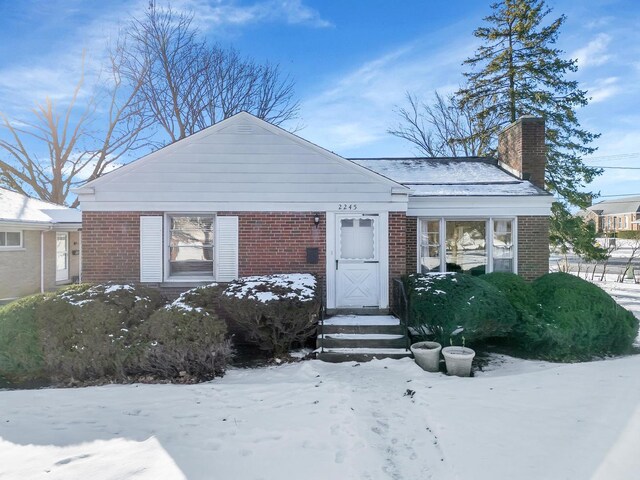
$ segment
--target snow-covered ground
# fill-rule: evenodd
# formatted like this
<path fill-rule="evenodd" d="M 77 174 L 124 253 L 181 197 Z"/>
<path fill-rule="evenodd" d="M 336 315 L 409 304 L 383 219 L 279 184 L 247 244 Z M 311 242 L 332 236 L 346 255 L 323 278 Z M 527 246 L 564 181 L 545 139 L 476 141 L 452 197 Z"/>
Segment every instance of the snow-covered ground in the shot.
<path fill-rule="evenodd" d="M 635 479 L 640 471 L 640 356 L 566 365 L 494 355 L 488 367 L 473 378 L 455 378 L 421 371 L 411 359 L 335 364 L 312 361 L 255 369 L 231 369 L 224 378 L 200 385 L 138 385 L 0 392 L 0 479 L 266 479 L 508 479 Z M 606 282 L 600 285 L 640 316 L 640 285 Z"/>

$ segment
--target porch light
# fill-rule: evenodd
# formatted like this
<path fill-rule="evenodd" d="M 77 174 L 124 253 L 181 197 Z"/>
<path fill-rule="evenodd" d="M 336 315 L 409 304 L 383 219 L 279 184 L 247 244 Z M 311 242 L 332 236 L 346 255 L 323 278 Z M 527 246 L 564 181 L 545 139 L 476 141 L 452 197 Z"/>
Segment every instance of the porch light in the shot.
<path fill-rule="evenodd" d="M 315 228 L 318 228 L 320 223 L 320 216 L 319 214 L 315 214 L 314 218 L 313 222 L 314 221 Z"/>

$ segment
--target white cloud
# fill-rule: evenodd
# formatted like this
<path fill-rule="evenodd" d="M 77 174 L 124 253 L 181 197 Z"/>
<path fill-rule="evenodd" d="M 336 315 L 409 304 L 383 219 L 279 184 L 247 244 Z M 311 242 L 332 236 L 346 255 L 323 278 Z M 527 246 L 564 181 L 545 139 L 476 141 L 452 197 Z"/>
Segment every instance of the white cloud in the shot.
<path fill-rule="evenodd" d="M 586 88 L 589 97 L 591 98 L 590 103 L 599 103 L 616 95 L 622 91 L 618 77 L 609 77 L 596 80 L 592 85 L 588 85 Z"/>
<path fill-rule="evenodd" d="M 612 37 L 604 33 L 600 33 L 585 46 L 575 51 L 571 56 L 571 58 L 577 58 L 579 68 L 583 68 L 602 65 L 608 62 L 611 58 L 611 56 L 608 52 L 608 48 Z"/>
<path fill-rule="evenodd" d="M 445 94 L 457 90 L 457 85 L 451 82 L 457 78 L 462 79 L 460 63 L 473 49 L 475 45 L 465 42 L 444 44 L 435 42 L 420 40 L 404 45 L 370 60 L 330 80 L 317 92 L 302 102 L 302 114 L 307 127 L 299 134 L 329 149 L 338 149 L 341 155 L 350 156 L 411 155 L 415 153 L 411 145 L 388 134 L 387 130 L 397 122 L 398 118 L 394 112 L 396 106 L 405 104 L 405 95 L 407 91 L 417 94 L 422 100 L 429 101 L 435 89 Z"/>
<path fill-rule="evenodd" d="M 318 28 L 331 27 L 332 23 L 322 18 L 318 11 L 303 4 L 302 0 L 271 0 L 261 1 L 248 5 L 240 5 L 234 0 L 179 0 L 171 2 L 172 8 L 196 13 L 194 21 L 204 32 L 214 27 L 229 25 L 242 25 L 269 22 L 282 22 L 292 25 L 304 25 Z"/>

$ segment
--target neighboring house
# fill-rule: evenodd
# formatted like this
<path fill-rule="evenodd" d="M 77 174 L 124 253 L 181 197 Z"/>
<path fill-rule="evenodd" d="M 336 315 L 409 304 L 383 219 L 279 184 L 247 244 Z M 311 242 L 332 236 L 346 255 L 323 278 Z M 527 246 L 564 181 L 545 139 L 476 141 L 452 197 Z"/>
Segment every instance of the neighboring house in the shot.
<path fill-rule="evenodd" d="M 80 273 L 80 243 L 81 213 L 77 210 L 31 198 L 0 187 L 0 303 L 30 294 L 54 289 L 58 286 L 78 280 Z"/>
<path fill-rule="evenodd" d="M 640 230 L 640 196 L 633 196 L 631 197 L 621 197 L 617 199 L 607 200 L 600 202 L 589 207 L 581 213 L 585 221 L 592 222 L 596 227 L 598 233 L 606 233 L 635 230 Z"/>
<path fill-rule="evenodd" d="M 548 272 L 548 228 L 552 196 L 543 190 L 545 162 L 544 121 L 527 116 L 506 129 L 500 136 L 500 161 L 478 158 L 346 159 L 246 113 L 241 113 L 92 181 L 77 190 L 83 214 L 83 279 L 90 282 L 108 281 L 141 282 L 175 292 L 204 282 L 229 281 L 239 276 L 309 271 L 324 279 L 327 308 L 377 307 L 385 310 L 389 305 L 390 280 L 409 272 L 459 270 L 476 274 L 493 271 L 514 271 L 530 279 Z"/>

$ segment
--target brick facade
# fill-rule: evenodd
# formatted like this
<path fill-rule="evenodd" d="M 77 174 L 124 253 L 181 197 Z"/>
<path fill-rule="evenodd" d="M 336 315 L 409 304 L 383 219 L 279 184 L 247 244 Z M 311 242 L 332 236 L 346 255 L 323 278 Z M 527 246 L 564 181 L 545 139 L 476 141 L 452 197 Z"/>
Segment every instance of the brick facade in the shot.
<path fill-rule="evenodd" d="M 543 216 L 520 216 L 518 219 L 518 235 L 517 239 L 518 247 L 518 273 L 526 279 L 531 280 L 549 272 L 549 227 L 550 221 L 549 217 Z"/>
<path fill-rule="evenodd" d="M 415 273 L 417 270 L 417 260 L 418 256 L 417 249 L 417 233 L 418 217 L 406 217 L 406 273 Z"/>
<path fill-rule="evenodd" d="M 546 162 L 545 126 L 543 118 L 529 117 L 522 117 L 501 132 L 499 137 L 498 150 L 499 160 L 517 172 L 521 178 L 527 179 L 540 188 L 544 188 L 544 182 Z"/>
<path fill-rule="evenodd" d="M 326 258 L 325 238 L 326 220 L 324 213 L 319 215 L 321 221 L 317 229 L 314 225 L 315 213 L 307 212 L 259 212 L 221 212 L 217 215 L 233 215 L 239 217 L 239 276 L 301 272 L 314 273 L 324 278 Z M 83 280 L 87 282 L 135 282 L 139 281 L 140 255 L 140 216 L 153 215 L 163 215 L 159 212 L 83 212 Z M 318 247 L 319 258 L 317 264 L 306 264 L 306 247 Z"/>
<path fill-rule="evenodd" d="M 324 213 L 317 214 L 320 218 L 320 225 L 315 228 L 314 219 L 317 213 L 309 212 L 218 212 L 219 216 L 239 216 L 239 276 L 260 275 L 279 273 L 295 273 L 299 272 L 312 273 L 324 278 L 326 265 L 326 217 Z M 318 248 L 319 256 L 317 264 L 307 264 L 306 252 L 307 247 Z"/>
<path fill-rule="evenodd" d="M 140 277 L 140 215 L 163 215 L 158 212 L 83 212 L 82 217 L 83 222 L 82 239 L 82 277 L 84 282 L 92 283 L 109 281 L 122 282 L 138 282 Z"/>

